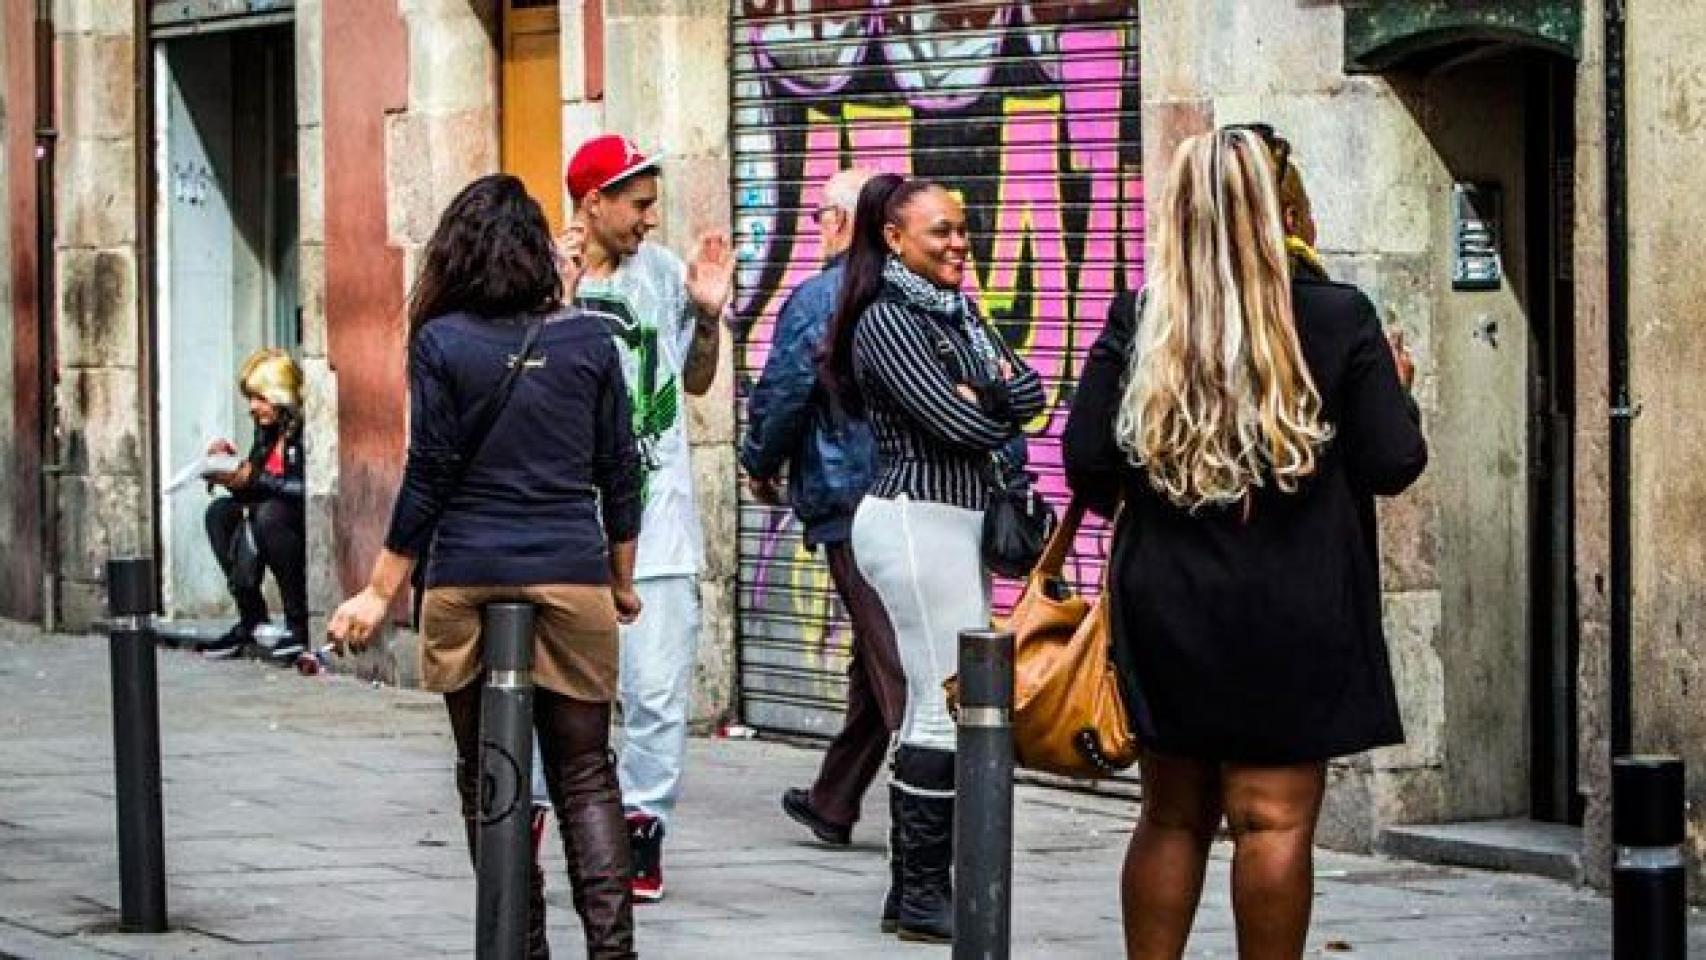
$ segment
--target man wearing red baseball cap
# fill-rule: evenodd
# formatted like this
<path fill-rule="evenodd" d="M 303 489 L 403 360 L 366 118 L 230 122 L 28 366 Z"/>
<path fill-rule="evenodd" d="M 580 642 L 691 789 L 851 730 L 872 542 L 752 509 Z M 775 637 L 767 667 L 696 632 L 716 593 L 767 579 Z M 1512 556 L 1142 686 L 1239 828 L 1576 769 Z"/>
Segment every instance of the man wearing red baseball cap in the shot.
<path fill-rule="evenodd" d="M 703 539 L 696 505 L 682 394 L 703 395 L 715 379 L 722 316 L 731 301 L 736 260 L 727 233 L 712 231 L 700 235 L 689 263 L 646 237 L 657 225 L 661 156 L 646 154 L 624 137 L 604 134 L 579 146 L 568 165 L 564 179 L 575 207 L 573 231 L 579 233 L 584 271 L 575 296 L 576 306 L 606 323 L 621 353 L 645 475 L 643 511 L 635 574 L 643 609 L 637 622 L 622 629 L 619 693 L 624 734 L 618 770 L 630 832 L 635 902 L 655 902 L 663 896 L 661 843 L 679 791 L 686 740 L 688 704 L 700 622 L 698 574 L 703 560 Z"/>

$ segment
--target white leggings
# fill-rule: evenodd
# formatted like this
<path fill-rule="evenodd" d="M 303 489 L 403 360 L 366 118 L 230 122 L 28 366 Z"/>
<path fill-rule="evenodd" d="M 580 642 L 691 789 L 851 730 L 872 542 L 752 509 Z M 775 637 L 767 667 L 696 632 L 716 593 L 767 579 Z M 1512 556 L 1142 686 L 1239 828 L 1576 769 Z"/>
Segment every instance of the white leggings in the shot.
<path fill-rule="evenodd" d="M 957 636 L 962 629 L 988 627 L 990 620 L 990 582 L 980 557 L 981 515 L 979 511 L 902 497 L 891 499 L 868 496 L 860 503 L 852 528 L 853 551 L 861 573 L 876 591 L 891 621 L 907 686 L 907 703 L 898 741 L 905 745 L 952 751 L 956 744 L 956 728 L 947 708 L 942 682 L 957 671 Z"/>

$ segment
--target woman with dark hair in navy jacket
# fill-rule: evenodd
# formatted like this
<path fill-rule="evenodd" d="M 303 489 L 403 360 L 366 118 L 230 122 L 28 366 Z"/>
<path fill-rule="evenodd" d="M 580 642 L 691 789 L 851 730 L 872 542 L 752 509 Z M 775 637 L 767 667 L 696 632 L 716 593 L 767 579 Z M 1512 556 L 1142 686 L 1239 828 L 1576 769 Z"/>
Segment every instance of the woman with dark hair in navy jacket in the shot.
<path fill-rule="evenodd" d="M 410 305 L 410 440 L 407 463 L 386 541 L 366 589 L 339 608 L 328 627 L 335 642 L 360 649 L 372 639 L 418 558 L 427 564 L 421 626 L 423 687 L 445 695 L 457 749 L 457 785 L 471 849 L 477 835 L 481 606 L 490 602 L 527 601 L 537 608 L 533 664 L 535 719 L 547 786 L 558 815 L 575 899 L 591 957 L 633 957 L 629 840 L 608 739 L 618 666 L 618 626 L 640 613 L 632 577 L 641 510 L 641 475 L 627 394 L 615 347 L 603 326 L 561 307 L 579 276 L 578 250 L 571 247 L 561 270 L 543 213 L 514 176 L 494 175 L 475 181 L 451 202 L 428 245 Z M 534 863 L 529 955 L 547 956 L 542 871 Z M 490 399 L 517 363 L 521 370 L 481 444 L 471 437 Z"/>

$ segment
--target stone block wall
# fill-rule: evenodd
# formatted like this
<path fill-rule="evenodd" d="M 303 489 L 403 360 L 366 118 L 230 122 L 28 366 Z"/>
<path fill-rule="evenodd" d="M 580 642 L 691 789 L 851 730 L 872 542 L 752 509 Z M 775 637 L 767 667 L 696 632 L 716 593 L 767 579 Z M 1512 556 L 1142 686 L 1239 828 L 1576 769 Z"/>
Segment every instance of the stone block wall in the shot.
<path fill-rule="evenodd" d="M 334 501 L 340 451 L 338 440 L 339 419 L 337 385 L 328 347 L 326 282 L 326 235 L 323 0 L 297 0 L 294 35 L 298 181 L 298 292 L 302 313 L 302 365 L 305 379 L 304 432 L 313 441 L 306 466 L 306 538 L 309 605 L 316 627 L 343 596 L 335 548 Z"/>
<path fill-rule="evenodd" d="M 1577 72 L 1577 134 L 1575 250 L 1576 302 L 1575 325 L 1576 378 L 1575 525 L 1576 589 L 1579 631 L 1578 712 L 1578 773 L 1585 801 L 1583 869 L 1589 881 L 1601 887 L 1610 883 L 1610 774 L 1608 714 L 1609 601 L 1607 575 L 1609 560 L 1607 337 L 1606 204 L 1602 5 L 1596 0 L 1583 2 L 1583 52 Z"/>
<path fill-rule="evenodd" d="M 605 7 L 605 97 L 603 115 L 609 129 L 629 135 L 645 148 L 667 152 L 662 187 L 662 225 L 656 239 L 687 257 L 701 231 L 730 229 L 728 0 L 607 0 Z M 717 378 L 709 394 L 688 402 L 689 431 L 693 449 L 696 492 L 706 536 L 707 556 L 701 587 L 703 614 L 699 661 L 695 672 L 694 719 L 702 728 L 734 715 L 736 690 L 736 581 L 738 557 L 733 354 L 731 334 L 725 328 Z M 581 138 L 565 126 L 565 148 L 571 151 Z"/>
<path fill-rule="evenodd" d="M 0 65 L 0 462 L 14 464 L 19 462 L 16 433 L 15 400 L 14 325 L 16 321 L 12 285 L 14 265 L 11 239 L 17 212 L 12 201 L 14 186 L 11 168 L 14 141 L 19 123 L 29 124 L 32 118 L 17 115 L 16 91 L 11 88 L 12 71 Z M 15 542 L 16 516 L 23 505 L 35 497 L 34 477 L 13 470 L 0 477 L 0 550 L 12 557 L 35 547 Z M 0 1 L 0 50 L 9 50 L 11 11 Z M 16 603 L 16 598 L 8 597 L 7 607 Z M 0 594 L 11 593 L 4 586 L 0 586 Z"/>
<path fill-rule="evenodd" d="M 67 629 L 84 629 L 104 611 L 103 563 L 113 553 L 152 552 L 149 444 L 150 407 L 144 389 L 142 305 L 146 280 L 139 272 L 137 169 L 138 118 L 135 88 L 136 26 L 131 5 L 85 2 L 57 4 L 58 182 L 55 255 L 58 302 L 54 304 L 60 363 L 57 403 L 64 474 L 59 485 L 61 610 Z"/>
<path fill-rule="evenodd" d="M 1628 4 L 1629 317 L 1633 401 L 1641 411 L 1634 422 L 1633 529 L 1633 746 L 1637 752 L 1680 755 L 1687 765 L 1689 882 L 1696 897 L 1706 898 L 1706 684 L 1706 469 L 1706 444 L 1700 439 L 1706 418 L 1706 394 L 1698 387 L 1706 361 L 1706 329 L 1698 322 L 1706 296 L 1706 262 L 1700 257 L 1698 236 L 1706 195 L 1706 166 L 1697 161 L 1706 137 L 1706 71 L 1699 66 L 1699 51 L 1706 40 L 1706 1 L 1682 0 L 1662 6 Z"/>

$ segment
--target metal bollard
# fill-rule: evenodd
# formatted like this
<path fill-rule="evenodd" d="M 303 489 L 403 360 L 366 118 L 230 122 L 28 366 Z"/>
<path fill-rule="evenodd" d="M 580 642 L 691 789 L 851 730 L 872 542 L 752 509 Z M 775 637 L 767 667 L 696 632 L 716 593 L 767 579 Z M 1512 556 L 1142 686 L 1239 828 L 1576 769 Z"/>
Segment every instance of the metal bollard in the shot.
<path fill-rule="evenodd" d="M 121 889 L 121 926 L 129 932 L 165 933 L 167 920 L 157 675 L 153 618 L 158 609 L 153 560 L 146 557 L 111 558 L 107 564 L 110 664 L 112 686 L 118 846 Z"/>
<path fill-rule="evenodd" d="M 958 668 L 959 696 L 956 767 L 957 808 L 954 840 L 955 880 L 953 957 L 957 960 L 1006 960 L 1010 956 L 1014 749 L 1011 726 L 1014 685 L 1014 635 L 1008 631 L 966 630 L 959 634 Z"/>
<path fill-rule="evenodd" d="M 481 702 L 479 837 L 476 845 L 477 919 L 476 957 L 480 960 L 519 960 L 526 955 L 529 887 L 532 858 L 531 827 L 531 783 L 533 720 L 533 685 L 531 672 L 535 607 L 526 603 L 493 603 L 483 609 L 482 641 L 486 680 Z"/>
<path fill-rule="evenodd" d="M 1684 791 L 1684 764 L 1672 756 L 1636 755 L 1615 758 L 1613 766 L 1613 840 L 1616 853 L 1613 870 L 1614 956 L 1618 960 L 1683 960 L 1687 952 L 1686 872 L 1681 847 L 1685 834 Z"/>

